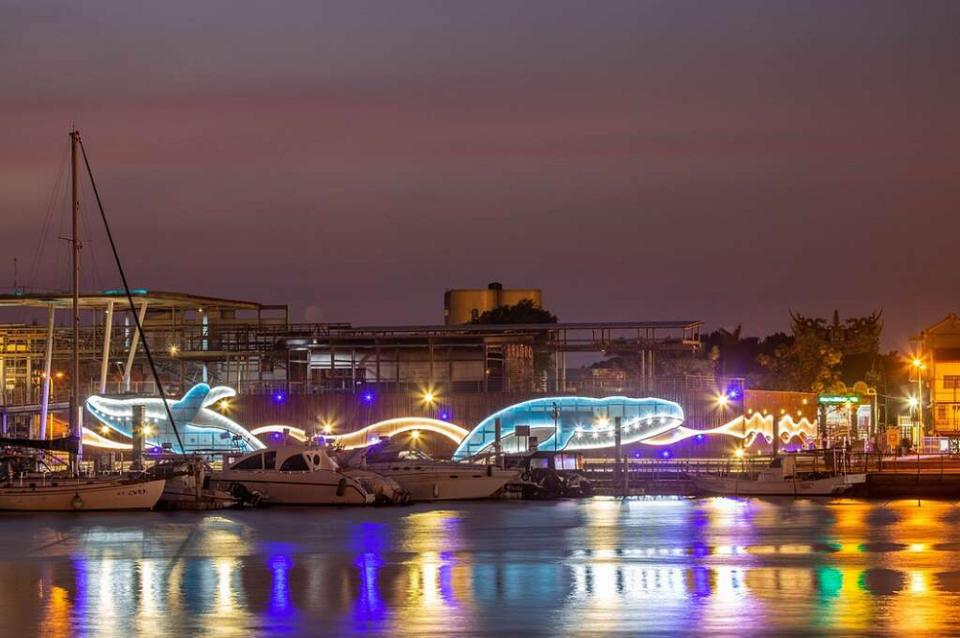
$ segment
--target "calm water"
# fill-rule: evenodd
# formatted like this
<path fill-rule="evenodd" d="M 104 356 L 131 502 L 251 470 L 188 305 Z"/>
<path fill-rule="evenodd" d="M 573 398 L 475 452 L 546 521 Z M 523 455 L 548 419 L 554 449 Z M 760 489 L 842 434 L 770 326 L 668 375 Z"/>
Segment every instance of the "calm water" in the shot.
<path fill-rule="evenodd" d="M 574 502 L 494 502 L 384 509 L 282 509 L 220 513 L 165 513 L 0 516 L 0 635 L 35 636 L 204 635 L 215 636 L 351 634 L 428 635 L 572 635 L 698 632 L 714 634 L 960 632 L 960 505 L 944 502 L 896 502 L 699 499 L 621 501 L 599 498 Z"/>

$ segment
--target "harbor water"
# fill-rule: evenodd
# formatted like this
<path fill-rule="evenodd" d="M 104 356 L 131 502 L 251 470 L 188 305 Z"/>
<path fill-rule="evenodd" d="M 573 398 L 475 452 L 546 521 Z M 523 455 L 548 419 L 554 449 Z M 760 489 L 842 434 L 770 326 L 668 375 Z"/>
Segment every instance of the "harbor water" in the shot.
<path fill-rule="evenodd" d="M 952 502 L 763 499 L 595 498 L 576 501 L 443 503 L 396 508 L 299 508 L 199 513 L 0 514 L 0 636 L 253 636 L 257 635 L 524 636 L 673 634 L 746 635 L 853 633 L 934 635 L 960 632 L 960 506 Z"/>

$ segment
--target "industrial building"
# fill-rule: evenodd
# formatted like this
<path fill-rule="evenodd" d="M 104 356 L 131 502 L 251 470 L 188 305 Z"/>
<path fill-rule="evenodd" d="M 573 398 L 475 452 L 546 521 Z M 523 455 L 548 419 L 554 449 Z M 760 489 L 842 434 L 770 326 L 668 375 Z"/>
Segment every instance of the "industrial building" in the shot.
<path fill-rule="evenodd" d="M 476 322 L 484 312 L 490 311 L 503 306 L 511 306 L 525 300 L 531 301 L 536 308 L 542 308 L 542 293 L 540 289 L 504 289 L 500 283 L 494 282 L 483 289 L 457 289 L 447 290 L 444 295 L 444 325 L 455 325 Z"/>

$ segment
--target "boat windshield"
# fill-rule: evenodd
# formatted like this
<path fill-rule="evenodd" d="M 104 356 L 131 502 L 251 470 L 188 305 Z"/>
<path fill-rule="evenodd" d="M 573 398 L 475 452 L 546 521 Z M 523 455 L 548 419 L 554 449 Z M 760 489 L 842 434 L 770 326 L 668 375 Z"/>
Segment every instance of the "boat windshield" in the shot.
<path fill-rule="evenodd" d="M 369 462 L 386 462 L 403 461 L 426 462 L 435 462 L 430 456 L 419 450 L 406 448 L 395 445 L 391 445 L 377 444 L 366 449 L 366 460 Z"/>

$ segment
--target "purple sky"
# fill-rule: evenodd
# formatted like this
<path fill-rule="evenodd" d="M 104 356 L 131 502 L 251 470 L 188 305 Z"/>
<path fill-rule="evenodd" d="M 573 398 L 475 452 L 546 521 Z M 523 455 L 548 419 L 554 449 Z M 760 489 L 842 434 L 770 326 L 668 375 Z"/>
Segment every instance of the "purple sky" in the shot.
<path fill-rule="evenodd" d="M 710 329 L 742 323 L 749 334 L 788 328 L 788 308 L 807 314 L 855 314 L 884 309 L 887 347 L 905 347 L 907 336 L 960 307 L 960 1 L 840 2 L 567 2 L 210 2 L 174 3 L 0 1 L 0 287 L 12 285 L 12 257 L 19 257 L 21 285 L 66 287 L 66 244 L 55 239 L 66 227 L 66 181 L 56 188 L 73 122 L 84 136 L 132 281 L 139 286 L 291 304 L 292 318 L 371 323 L 441 322 L 443 289 L 502 281 L 506 286 L 543 287 L 545 304 L 564 320 L 704 319 Z M 116 286 L 103 236 L 91 223 L 86 256 L 88 286 Z M 39 268 L 32 268 L 50 202 L 54 207 Z"/>

